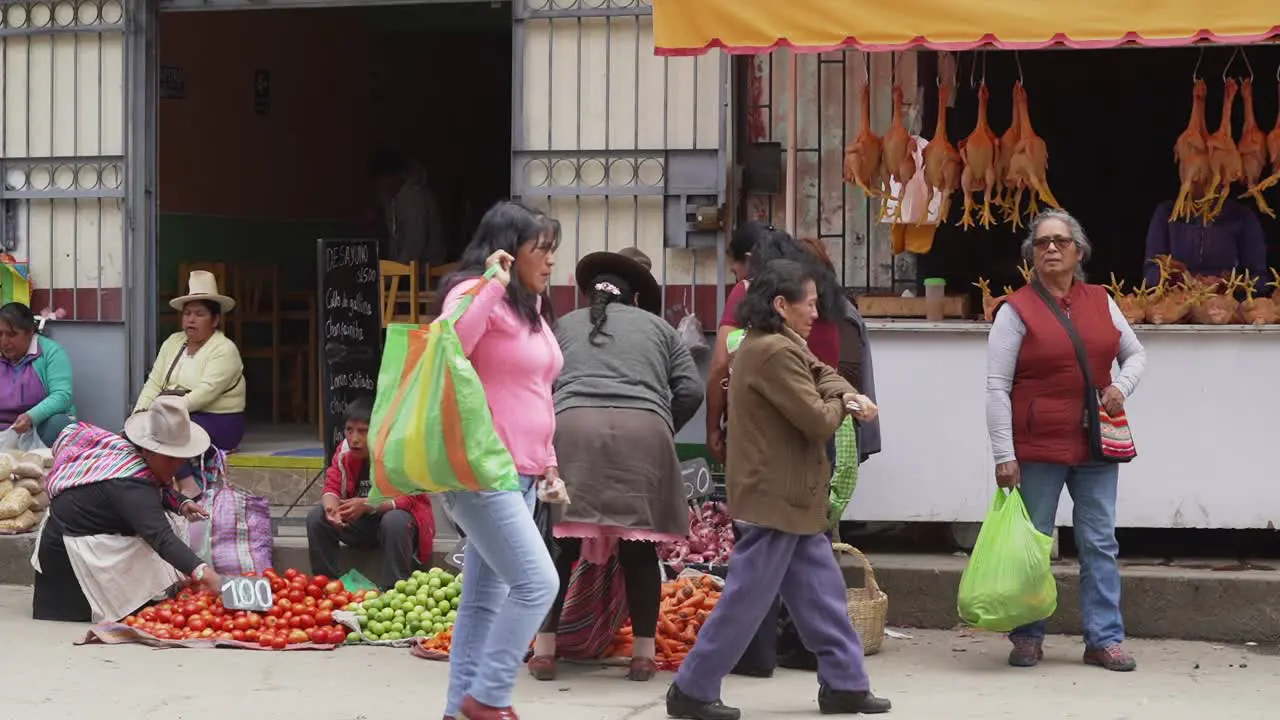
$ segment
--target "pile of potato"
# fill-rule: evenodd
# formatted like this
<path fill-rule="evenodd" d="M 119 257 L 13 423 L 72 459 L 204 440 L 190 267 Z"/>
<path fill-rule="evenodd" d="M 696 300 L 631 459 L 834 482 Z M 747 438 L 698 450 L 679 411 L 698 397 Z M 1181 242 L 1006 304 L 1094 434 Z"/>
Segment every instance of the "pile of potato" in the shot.
<path fill-rule="evenodd" d="M 7 534 L 29 532 L 38 526 L 49 504 L 49 500 L 45 490 L 46 471 L 52 465 L 52 456 L 44 453 L 32 452 L 20 453 L 4 452 L 0 454 L 0 533 Z"/>

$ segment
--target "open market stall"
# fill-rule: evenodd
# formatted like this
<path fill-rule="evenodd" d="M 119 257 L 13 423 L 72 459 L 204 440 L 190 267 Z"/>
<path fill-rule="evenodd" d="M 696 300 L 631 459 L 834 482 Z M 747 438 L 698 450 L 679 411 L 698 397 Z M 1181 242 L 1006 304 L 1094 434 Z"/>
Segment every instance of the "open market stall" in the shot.
<path fill-rule="evenodd" d="M 865 467 L 847 520 L 980 522 L 994 475 L 985 421 L 987 319 L 1005 288 L 1022 285 L 1019 249 L 1027 221 L 1041 208 L 1062 207 L 1080 219 L 1094 242 L 1089 281 L 1111 285 L 1149 353 L 1144 383 L 1128 405 L 1140 456 L 1124 473 L 1117 522 L 1122 527 L 1268 528 L 1278 519 L 1274 490 L 1258 475 L 1269 459 L 1266 410 L 1277 393 L 1267 380 L 1280 358 L 1276 312 L 1267 299 L 1275 260 L 1261 257 L 1209 277 L 1192 267 L 1222 222 L 1255 223 L 1268 250 L 1280 229 L 1267 211 L 1276 201 L 1267 185 L 1280 144 L 1274 146 L 1280 55 L 1267 43 L 1280 33 L 1269 8 L 1254 0 L 1222 6 L 1184 0 L 1126 4 L 1089 0 L 1067 4 L 982 0 L 850 4 L 833 0 L 654 0 L 656 52 L 687 56 L 716 48 L 735 54 L 771 53 L 787 62 L 786 220 L 787 230 L 796 230 L 797 163 L 796 58 L 799 53 L 888 53 L 914 71 L 896 77 L 892 122 L 872 128 L 869 113 L 848 129 L 845 180 L 872 199 L 881 221 L 894 225 L 895 251 L 916 253 L 915 297 L 903 302 L 900 288 L 858 288 L 876 356 L 884 451 Z M 1153 253 L 1144 239 L 1166 201 L 1165 219 L 1189 240 L 1192 257 L 1172 246 Z M 942 277 L 949 297 L 942 319 L 926 319 L 923 280 Z M 1070 525 L 1070 504 L 1061 504 L 1058 524 Z M 1207 191 L 1184 193 L 1189 180 Z"/>

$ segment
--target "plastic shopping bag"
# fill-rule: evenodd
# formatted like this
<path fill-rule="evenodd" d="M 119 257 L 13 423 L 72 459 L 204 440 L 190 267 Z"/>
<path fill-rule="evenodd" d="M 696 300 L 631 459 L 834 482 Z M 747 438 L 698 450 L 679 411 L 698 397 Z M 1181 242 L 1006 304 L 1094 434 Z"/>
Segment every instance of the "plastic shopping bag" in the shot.
<path fill-rule="evenodd" d="M 846 417 L 838 428 L 835 435 L 836 449 L 836 460 L 830 485 L 829 500 L 829 528 L 833 529 L 837 528 L 854 491 L 858 480 L 859 458 L 856 433 L 852 418 Z"/>
<path fill-rule="evenodd" d="M 1052 537 L 1039 532 L 1032 524 L 1019 491 L 1015 489 L 1007 494 L 999 490 L 983 523 L 968 564 L 960 581 L 957 604 L 959 615 L 964 622 L 990 631 L 1007 632 L 1017 627 L 1050 617 L 1057 607 L 1057 586 L 1050 567 Z"/>
<path fill-rule="evenodd" d="M 29 452 L 47 449 L 45 444 L 34 430 L 30 430 L 24 433 L 19 433 L 11 428 L 0 431 L 0 451 Z"/>
<path fill-rule="evenodd" d="M 374 502 L 405 495 L 457 491 L 516 491 L 521 487 L 512 457 L 495 430 L 483 387 L 464 351 L 453 325 L 491 278 L 489 274 L 467 291 L 455 311 L 432 322 L 429 326 L 394 324 L 388 325 L 370 427 L 370 447 L 373 487 L 369 497 Z"/>

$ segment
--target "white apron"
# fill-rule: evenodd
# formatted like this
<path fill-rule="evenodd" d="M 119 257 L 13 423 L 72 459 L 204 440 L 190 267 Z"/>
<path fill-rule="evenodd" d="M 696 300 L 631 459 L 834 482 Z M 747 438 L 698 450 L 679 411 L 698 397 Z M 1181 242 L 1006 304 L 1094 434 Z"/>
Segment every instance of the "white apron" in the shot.
<path fill-rule="evenodd" d="M 71 566 L 90 607 L 92 622 L 117 621 L 157 598 L 175 584 L 183 581 L 185 577 L 163 559 L 141 538 L 110 534 L 63 538 Z M 39 547 L 49 513 L 46 513 L 37 533 L 31 563 L 36 572 L 40 572 Z M 166 512 L 166 517 L 180 539 L 187 538 L 187 520 Z"/>

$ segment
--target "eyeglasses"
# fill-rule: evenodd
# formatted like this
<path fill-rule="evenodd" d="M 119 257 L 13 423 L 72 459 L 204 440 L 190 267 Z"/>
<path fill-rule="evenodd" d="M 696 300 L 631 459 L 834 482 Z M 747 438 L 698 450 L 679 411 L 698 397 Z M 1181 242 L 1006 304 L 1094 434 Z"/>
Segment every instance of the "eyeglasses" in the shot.
<path fill-rule="evenodd" d="M 1060 251 L 1064 251 L 1069 247 L 1074 244 L 1073 238 L 1064 236 L 1042 236 L 1034 239 L 1033 244 L 1036 249 L 1044 251 L 1051 243 Z"/>

